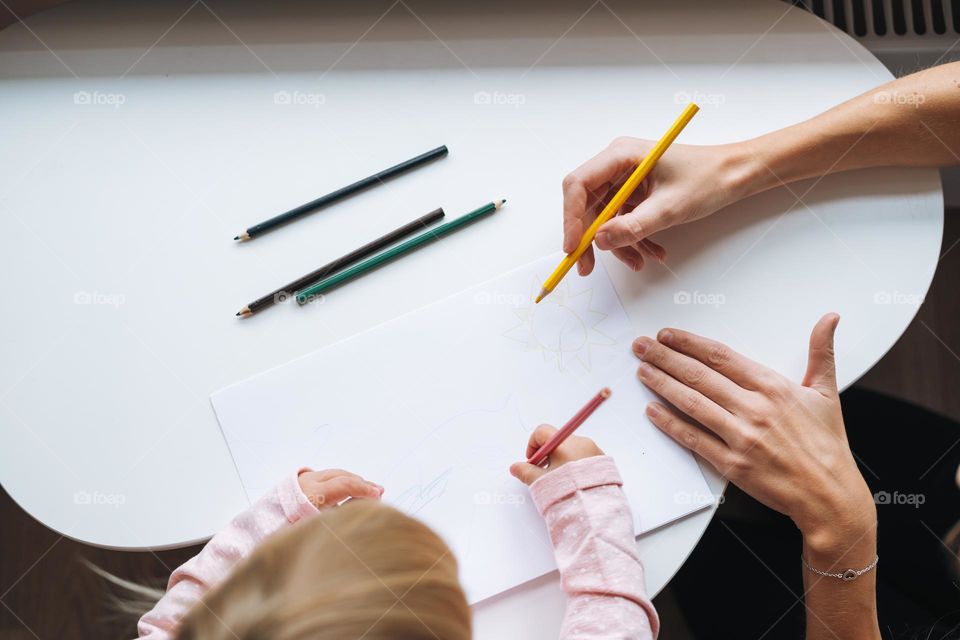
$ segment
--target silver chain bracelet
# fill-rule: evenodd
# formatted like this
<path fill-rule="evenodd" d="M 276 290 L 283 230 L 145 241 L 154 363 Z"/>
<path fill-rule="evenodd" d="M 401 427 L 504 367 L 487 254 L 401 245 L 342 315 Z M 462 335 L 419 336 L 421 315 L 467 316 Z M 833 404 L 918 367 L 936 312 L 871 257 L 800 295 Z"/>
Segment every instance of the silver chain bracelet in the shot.
<path fill-rule="evenodd" d="M 801 562 L 805 568 L 813 573 L 824 577 L 828 577 L 850 582 L 854 580 L 863 574 L 872 570 L 877 566 L 879 559 L 878 555 L 868 566 L 861 569 L 848 569 L 840 573 L 832 573 L 819 570 L 811 566 L 806 562 L 805 558 L 801 554 Z"/>

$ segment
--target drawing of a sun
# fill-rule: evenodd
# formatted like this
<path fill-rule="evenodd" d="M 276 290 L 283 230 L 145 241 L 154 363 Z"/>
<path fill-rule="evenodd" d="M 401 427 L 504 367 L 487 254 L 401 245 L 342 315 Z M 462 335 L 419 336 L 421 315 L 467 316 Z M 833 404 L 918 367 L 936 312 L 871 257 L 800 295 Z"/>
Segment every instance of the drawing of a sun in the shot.
<path fill-rule="evenodd" d="M 562 282 L 550 295 L 538 304 L 533 303 L 534 295 L 539 289 L 539 283 L 533 282 L 526 303 L 512 310 L 519 323 L 503 334 L 507 338 L 524 344 L 528 351 L 540 351 L 545 362 L 555 362 L 560 371 L 568 371 L 572 365 L 578 365 L 588 372 L 591 366 L 591 352 L 594 348 L 615 345 L 615 340 L 597 328 L 608 316 L 591 306 L 593 295 L 592 287 L 573 294 L 567 282 Z"/>

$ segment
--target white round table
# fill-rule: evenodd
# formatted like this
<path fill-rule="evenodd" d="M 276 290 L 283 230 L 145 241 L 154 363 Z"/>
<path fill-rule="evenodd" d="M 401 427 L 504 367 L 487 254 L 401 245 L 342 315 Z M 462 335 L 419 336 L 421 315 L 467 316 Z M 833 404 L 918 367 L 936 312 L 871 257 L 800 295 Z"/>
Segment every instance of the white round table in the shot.
<path fill-rule="evenodd" d="M 741 139 L 800 121 L 891 77 L 858 43 L 801 10 L 773 1 L 673 6 L 604 2 L 522 4 L 488 2 L 472 6 L 402 1 L 310 6 L 269 3 L 68 3 L 0 32 L 0 127 L 6 151 L 0 158 L 0 206 L 4 349 L 0 364 L 0 481 L 27 512 L 61 534 L 94 545 L 126 549 L 164 548 L 202 541 L 248 505 L 208 400 L 210 392 L 554 251 L 560 246 L 560 179 L 618 134 L 657 138 L 690 98 L 703 107 L 680 142 L 709 143 Z M 871 170 L 808 181 L 750 199 L 706 220 L 661 234 L 672 261 L 636 276 L 608 258 L 606 263 L 639 334 L 670 324 L 709 334 L 793 376 L 801 375 L 808 331 L 823 312 L 840 311 L 839 377 L 846 387 L 881 357 L 908 325 L 933 276 L 943 227 L 939 178 L 933 170 Z M 455 215 L 500 196 L 510 199 L 504 213 L 333 293 L 322 306 L 276 308 L 241 322 L 233 313 L 251 299 L 438 205 Z M 480 604 L 474 609 L 480 637 L 556 637 L 564 601 L 554 574 Z M 450 146 L 449 158 L 242 246 L 230 239 L 244 227 L 441 143 Z M 714 512 L 706 510 L 640 538 L 649 591 L 657 594 L 691 552 Z M 722 492 L 723 479 L 704 466 L 713 491 Z"/>

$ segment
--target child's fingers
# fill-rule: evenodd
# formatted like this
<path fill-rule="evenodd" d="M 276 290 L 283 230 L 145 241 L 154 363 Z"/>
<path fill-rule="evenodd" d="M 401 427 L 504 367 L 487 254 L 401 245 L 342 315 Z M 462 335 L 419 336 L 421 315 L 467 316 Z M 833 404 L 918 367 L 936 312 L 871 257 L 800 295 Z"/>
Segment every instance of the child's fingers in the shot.
<path fill-rule="evenodd" d="M 368 483 L 379 489 L 382 493 L 384 488 L 377 483 L 368 480 L 357 474 L 341 469 L 329 469 L 312 473 L 315 474 L 315 480 L 319 482 L 324 482 L 337 477 L 351 477 Z"/>
<path fill-rule="evenodd" d="M 567 462 L 593 456 L 604 455 L 603 451 L 599 447 L 592 439 L 580 436 L 571 436 L 557 448 L 551 456 L 552 460 L 551 467 L 558 466 Z"/>
<path fill-rule="evenodd" d="M 510 466 L 510 473 L 518 479 L 528 486 L 547 472 L 545 469 L 525 462 L 516 462 Z"/>
<path fill-rule="evenodd" d="M 322 483 L 322 503 L 332 507 L 349 498 L 372 499 L 379 499 L 384 491 L 379 486 L 356 477 L 346 476 L 339 476 Z"/>
<path fill-rule="evenodd" d="M 345 476 L 362 479 L 360 475 L 341 469 L 334 468 L 330 469 L 326 469 L 315 472 L 317 481 L 323 482 L 340 476 Z"/>
<path fill-rule="evenodd" d="M 529 439 L 526 450 L 526 457 L 529 459 L 537 449 L 538 449 L 558 430 L 554 427 L 547 424 L 541 424 L 534 430 Z"/>

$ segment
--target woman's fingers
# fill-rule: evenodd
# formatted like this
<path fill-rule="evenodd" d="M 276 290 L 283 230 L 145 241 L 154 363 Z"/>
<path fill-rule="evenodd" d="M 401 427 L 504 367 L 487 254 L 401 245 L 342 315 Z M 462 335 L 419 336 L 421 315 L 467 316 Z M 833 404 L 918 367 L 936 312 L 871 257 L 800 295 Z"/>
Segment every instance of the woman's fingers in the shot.
<path fill-rule="evenodd" d="M 641 149 L 641 142 L 634 140 L 618 139 L 611 143 L 608 147 L 566 176 L 563 181 L 563 210 L 564 228 L 563 251 L 571 254 L 577 247 L 586 231 L 612 195 L 611 190 L 615 185 L 619 186 L 638 162 L 637 154 Z M 587 249 L 578 262 L 578 274 L 588 275 L 596 265 L 594 251 L 592 246 Z"/>
<path fill-rule="evenodd" d="M 654 194 L 642 202 L 630 212 L 612 218 L 601 226 L 596 236 L 597 247 L 603 250 L 608 250 L 638 243 L 653 234 L 673 225 L 673 216 L 660 204 L 660 200 Z"/>
<path fill-rule="evenodd" d="M 815 326 L 811 334 L 809 345 L 808 366 L 802 384 L 812 388 L 829 397 L 837 394 L 837 388 L 834 343 L 834 335 L 840 319 L 839 315 L 835 313 L 828 313 L 821 318 Z"/>
<path fill-rule="evenodd" d="M 653 365 L 684 385 L 698 391 L 729 412 L 734 413 L 745 405 L 747 400 L 747 392 L 729 379 L 697 360 L 642 335 L 633 342 L 633 351 L 638 358 Z"/>
<path fill-rule="evenodd" d="M 592 245 L 587 248 L 578 261 L 577 267 L 579 275 L 584 276 L 591 273 L 595 265 L 595 254 Z"/>
<path fill-rule="evenodd" d="M 647 415 L 652 423 L 681 445 L 699 455 L 709 462 L 716 468 L 721 470 L 728 467 L 731 454 L 730 450 L 722 440 L 711 433 L 693 424 L 669 408 L 659 403 L 650 403 L 647 408 Z"/>
<path fill-rule="evenodd" d="M 592 158 L 565 177 L 563 183 L 564 252 L 570 253 L 576 250 L 588 228 L 617 191 L 636 164 L 643 143 L 637 140 L 617 139 L 606 149 Z M 652 224 L 642 232 L 636 224 L 650 207 L 644 206 L 647 187 L 646 182 L 630 196 L 622 209 L 627 212 L 615 217 L 600 228 L 605 231 L 597 236 L 596 243 L 600 249 L 615 249 L 614 255 L 632 269 L 639 272 L 647 259 L 663 263 L 667 255 L 663 247 L 646 239 L 647 235 L 669 224 Z M 591 245 L 578 261 L 578 271 L 582 276 L 590 273 L 595 265 L 595 254 Z"/>
<path fill-rule="evenodd" d="M 614 256 L 629 268 L 634 271 L 639 271 L 643 268 L 645 261 L 643 254 L 637 247 L 632 246 L 628 246 L 612 250 Z"/>
<path fill-rule="evenodd" d="M 664 247 L 648 239 L 643 239 L 636 245 L 645 255 L 657 262 L 663 263 L 666 261 L 667 253 Z"/>
<path fill-rule="evenodd" d="M 609 184 L 619 179 L 624 171 L 629 169 L 633 161 L 627 150 L 619 146 L 611 145 L 587 161 L 565 177 L 562 183 L 563 197 L 564 237 L 563 250 L 568 253 L 574 251 L 582 238 L 583 233 L 589 226 L 595 217 L 593 204 L 604 196 Z"/>
<path fill-rule="evenodd" d="M 679 329 L 667 328 L 658 332 L 657 341 L 676 351 L 687 355 L 695 359 L 746 389 L 758 391 L 764 388 L 776 374 L 768 368 L 738 353 L 721 343 Z"/>
<path fill-rule="evenodd" d="M 700 392 L 683 384 L 648 362 L 643 362 L 639 368 L 638 376 L 645 385 L 683 412 L 725 440 L 735 438 L 736 428 L 733 422 L 733 415 Z"/>

